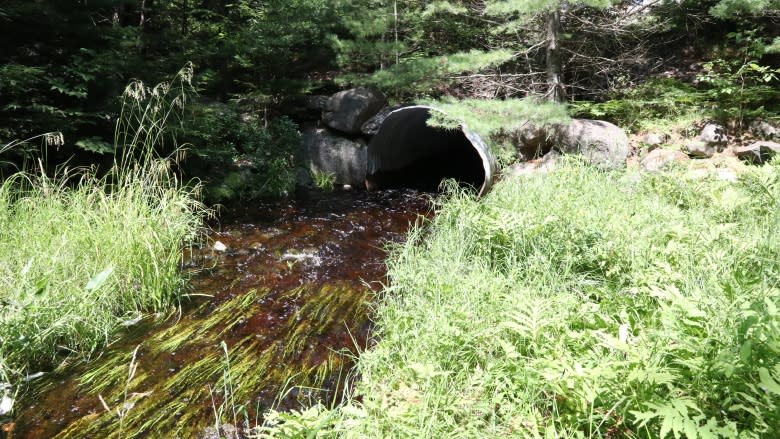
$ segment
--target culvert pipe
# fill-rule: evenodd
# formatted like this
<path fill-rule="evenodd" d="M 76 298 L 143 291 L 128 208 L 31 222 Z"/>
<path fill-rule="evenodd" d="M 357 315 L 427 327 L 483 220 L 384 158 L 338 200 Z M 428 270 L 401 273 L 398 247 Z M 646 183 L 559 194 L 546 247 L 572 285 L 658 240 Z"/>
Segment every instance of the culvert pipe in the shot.
<path fill-rule="evenodd" d="M 394 110 L 386 117 L 367 147 L 366 185 L 369 190 L 379 188 L 412 187 L 428 190 L 436 190 L 443 178 L 454 178 L 463 185 L 471 186 L 479 191 L 480 195 L 485 194 L 492 185 L 495 169 L 495 160 L 487 145 L 479 136 L 463 125 L 457 129 L 446 129 L 428 126 L 427 122 L 433 111 L 441 111 L 429 106 L 409 106 Z"/>

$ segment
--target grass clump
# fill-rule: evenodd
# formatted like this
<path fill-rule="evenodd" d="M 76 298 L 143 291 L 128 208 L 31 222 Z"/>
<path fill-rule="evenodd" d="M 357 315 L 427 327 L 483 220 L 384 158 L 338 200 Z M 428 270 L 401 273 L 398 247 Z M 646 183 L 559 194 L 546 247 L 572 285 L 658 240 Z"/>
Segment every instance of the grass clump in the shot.
<path fill-rule="evenodd" d="M 205 209 L 197 200 L 198 187 L 185 186 L 174 176 L 172 159 L 158 157 L 155 151 L 166 135 L 166 122 L 182 110 L 186 97 L 183 92 L 191 77 L 191 70 L 185 67 L 173 81 L 150 89 L 136 82 L 127 87 L 122 116 L 117 126 L 118 152 L 116 163 L 109 172 L 99 176 L 94 169 L 64 171 L 53 177 L 25 172 L 15 174 L 0 185 L 0 380 L 16 385 L 25 374 L 54 366 L 71 354 L 83 357 L 109 342 L 123 322 L 137 317 L 140 313 L 164 311 L 176 303 L 184 285 L 180 264 L 182 247 L 199 238 Z"/>
<path fill-rule="evenodd" d="M 262 430 L 272 437 L 304 437 L 294 435 L 315 432 L 321 437 L 498 438 L 512 437 L 631 438 L 769 438 L 780 428 L 780 296 L 780 251 L 777 228 L 780 217 L 780 170 L 777 163 L 746 173 L 738 183 L 690 179 L 674 174 L 645 176 L 602 172 L 573 162 L 549 174 L 511 178 L 500 182 L 490 194 L 479 200 L 454 190 L 438 204 L 437 215 L 426 226 L 413 230 L 406 244 L 394 252 L 389 262 L 391 284 L 377 310 L 377 344 L 359 357 L 355 391 L 338 409 L 284 415 L 279 426 Z"/>
<path fill-rule="evenodd" d="M 335 188 L 336 176 L 334 173 L 317 169 L 311 169 L 310 173 L 313 182 L 316 187 L 323 191 L 328 192 L 332 192 Z"/>

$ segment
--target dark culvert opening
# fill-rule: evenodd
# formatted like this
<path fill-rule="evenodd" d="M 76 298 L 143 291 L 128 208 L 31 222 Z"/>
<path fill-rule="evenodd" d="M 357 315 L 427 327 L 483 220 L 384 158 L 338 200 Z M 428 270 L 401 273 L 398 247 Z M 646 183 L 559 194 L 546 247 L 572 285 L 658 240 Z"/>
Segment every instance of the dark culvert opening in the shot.
<path fill-rule="evenodd" d="M 427 126 L 427 121 L 430 117 L 431 107 L 414 106 L 398 109 L 388 116 L 368 145 L 367 154 L 367 171 L 366 182 L 368 189 L 399 188 L 413 188 L 430 191 L 438 189 L 441 181 L 446 178 L 452 178 L 460 182 L 461 186 L 470 186 L 483 193 L 488 189 L 492 180 L 492 159 L 485 145 L 479 137 L 462 129 L 451 130 Z"/>

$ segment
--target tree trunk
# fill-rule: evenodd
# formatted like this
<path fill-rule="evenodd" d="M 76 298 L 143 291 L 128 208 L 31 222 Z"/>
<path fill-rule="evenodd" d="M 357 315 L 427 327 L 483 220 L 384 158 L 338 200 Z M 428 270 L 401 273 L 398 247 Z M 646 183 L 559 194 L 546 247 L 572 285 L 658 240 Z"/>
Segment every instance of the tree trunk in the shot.
<path fill-rule="evenodd" d="M 549 99 L 555 102 L 564 102 L 566 98 L 565 90 L 561 79 L 562 73 L 562 65 L 559 44 L 559 36 L 561 28 L 560 11 L 557 9 L 548 13 L 546 18 L 547 30 L 546 67 L 548 88 L 547 95 Z"/>
<path fill-rule="evenodd" d="M 181 30 L 182 36 L 186 36 L 188 32 L 188 4 L 187 0 L 182 0 L 181 5 Z"/>

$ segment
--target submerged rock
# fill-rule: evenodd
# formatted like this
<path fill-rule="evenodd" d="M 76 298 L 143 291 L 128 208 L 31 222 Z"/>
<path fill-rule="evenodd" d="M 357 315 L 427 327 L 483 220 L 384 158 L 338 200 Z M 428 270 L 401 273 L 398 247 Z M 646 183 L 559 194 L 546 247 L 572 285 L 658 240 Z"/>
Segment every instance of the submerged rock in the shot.
<path fill-rule="evenodd" d="M 7 396 L 3 396 L 0 400 L 0 416 L 2 416 L 8 414 L 12 411 L 14 403 L 14 399 Z"/>
<path fill-rule="evenodd" d="M 205 429 L 202 434 L 198 436 L 198 439 L 243 439 L 249 437 L 249 436 L 245 434 L 237 427 L 231 424 L 223 424 L 218 427 L 220 428 L 210 426 Z"/>

